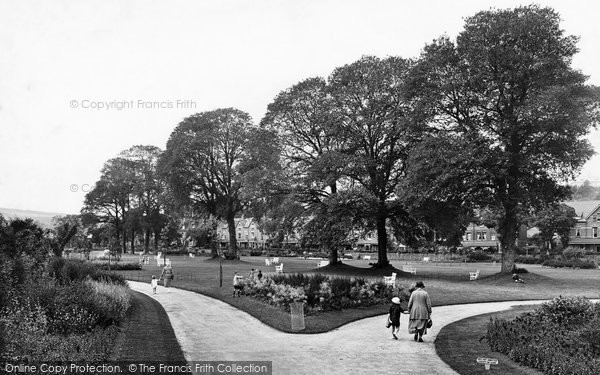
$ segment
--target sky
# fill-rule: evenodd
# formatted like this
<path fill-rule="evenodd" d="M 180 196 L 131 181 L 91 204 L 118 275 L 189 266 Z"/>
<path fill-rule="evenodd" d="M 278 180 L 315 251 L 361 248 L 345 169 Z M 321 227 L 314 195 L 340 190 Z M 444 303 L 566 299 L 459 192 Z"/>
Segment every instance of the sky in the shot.
<path fill-rule="evenodd" d="M 354 62 L 363 55 L 417 57 L 425 45 L 443 34 L 454 37 L 463 29 L 465 19 L 481 10 L 512 8 L 529 2 L 472 0 L 466 1 L 299 0 L 289 1 L 262 0 L 88 1 L 77 0 L 44 2 L 0 0 L 0 207 L 16 209 L 68 213 L 79 213 L 85 195 L 99 178 L 101 168 L 106 161 L 134 145 L 154 145 L 164 149 L 170 134 L 179 122 L 192 114 L 219 108 L 234 107 L 249 113 L 255 122 L 259 122 L 278 93 L 309 77 L 326 77 L 337 67 Z M 589 76 L 588 83 L 600 86 L 600 29 L 597 25 L 600 3 L 593 1 L 537 1 L 555 9 L 562 17 L 562 27 L 567 34 L 579 36 L 579 53 L 573 58 L 573 66 Z M 578 180 L 600 185 L 600 154 L 585 165 Z M 588 136 L 594 148 L 600 153 L 600 129 Z"/>

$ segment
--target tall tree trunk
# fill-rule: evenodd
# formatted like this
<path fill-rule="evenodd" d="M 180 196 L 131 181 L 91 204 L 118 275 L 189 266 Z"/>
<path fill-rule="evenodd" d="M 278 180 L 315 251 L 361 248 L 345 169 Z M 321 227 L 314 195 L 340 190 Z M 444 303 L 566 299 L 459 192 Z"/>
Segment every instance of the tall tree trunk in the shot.
<path fill-rule="evenodd" d="M 514 208 L 506 208 L 505 215 L 499 226 L 500 242 L 502 253 L 502 258 L 501 273 L 507 274 L 512 272 L 515 266 L 515 259 L 517 234 L 519 227 Z"/>
<path fill-rule="evenodd" d="M 127 234 L 125 229 L 123 226 L 123 228 L 122 235 L 123 233 L 122 239 L 122 243 L 121 254 L 119 254 L 119 257 L 122 253 L 126 252 L 127 244 Z"/>
<path fill-rule="evenodd" d="M 385 267 L 389 265 L 389 262 L 387 256 L 387 239 L 386 220 L 387 218 L 385 204 L 384 202 L 381 206 L 380 204 L 379 212 L 377 218 L 377 228 L 378 250 L 378 258 L 377 267 Z"/>
<path fill-rule="evenodd" d="M 237 258 L 237 240 L 236 235 L 235 220 L 233 215 L 229 215 L 227 218 L 228 229 L 229 235 L 229 252 L 232 257 Z"/>
<path fill-rule="evenodd" d="M 159 242 L 161 237 L 160 232 L 161 231 L 154 231 L 154 242 L 153 247 L 154 245 L 154 250 L 157 251 L 159 247 Z"/>
<path fill-rule="evenodd" d="M 132 228 L 131 231 L 131 240 L 130 244 L 131 250 L 131 254 L 135 254 L 135 229 Z"/>
<path fill-rule="evenodd" d="M 331 264 L 335 264 L 339 262 L 339 257 L 337 248 L 331 248 L 329 254 L 329 259 Z"/>
<path fill-rule="evenodd" d="M 150 235 L 150 230 L 149 228 L 145 228 L 144 231 L 144 252 L 148 252 L 149 251 Z"/>

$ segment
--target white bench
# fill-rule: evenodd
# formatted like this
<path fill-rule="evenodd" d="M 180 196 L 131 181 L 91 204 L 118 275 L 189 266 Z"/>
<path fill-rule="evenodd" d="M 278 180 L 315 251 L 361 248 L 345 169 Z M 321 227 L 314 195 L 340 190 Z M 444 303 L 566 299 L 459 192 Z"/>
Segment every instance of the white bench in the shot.
<path fill-rule="evenodd" d="M 269 259 L 265 259 L 265 262 L 266 266 L 270 266 L 272 265 L 272 261 Z"/>
<path fill-rule="evenodd" d="M 280 264 L 275 266 L 275 273 L 283 273 L 283 263 Z"/>
<path fill-rule="evenodd" d="M 404 272 L 410 273 L 416 275 L 416 268 L 414 266 L 405 265 L 401 267 Z"/>
<path fill-rule="evenodd" d="M 324 267 L 330 264 L 330 261 L 328 260 L 324 260 L 320 261 L 317 265 L 317 267 Z"/>
<path fill-rule="evenodd" d="M 364 258 L 362 259 L 367 260 L 371 260 L 371 256 L 370 255 L 366 255 L 362 257 Z"/>
<path fill-rule="evenodd" d="M 396 278 L 397 274 L 393 272 L 391 276 L 385 276 L 383 277 L 385 285 L 395 286 Z"/>
<path fill-rule="evenodd" d="M 470 281 L 472 281 L 478 279 L 478 278 L 480 274 L 480 270 L 476 270 L 476 272 L 469 272 L 470 276 Z"/>
<path fill-rule="evenodd" d="M 430 262 L 430 257 L 424 257 L 423 260 L 423 262 Z"/>

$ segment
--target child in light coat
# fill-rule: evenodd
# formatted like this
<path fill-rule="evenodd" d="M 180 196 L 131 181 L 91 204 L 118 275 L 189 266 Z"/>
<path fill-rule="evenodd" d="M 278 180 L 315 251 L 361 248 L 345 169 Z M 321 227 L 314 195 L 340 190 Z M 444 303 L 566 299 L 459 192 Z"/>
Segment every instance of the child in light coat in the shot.
<path fill-rule="evenodd" d="M 154 274 L 152 277 L 151 284 L 151 285 L 153 292 L 153 294 L 156 294 L 158 284 L 158 280 Z"/>

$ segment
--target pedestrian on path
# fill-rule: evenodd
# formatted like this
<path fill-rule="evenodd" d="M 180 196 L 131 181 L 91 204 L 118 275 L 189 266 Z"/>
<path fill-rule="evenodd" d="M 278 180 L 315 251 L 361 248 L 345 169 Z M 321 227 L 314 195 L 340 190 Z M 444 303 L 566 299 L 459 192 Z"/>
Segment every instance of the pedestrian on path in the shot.
<path fill-rule="evenodd" d="M 155 275 L 152 275 L 151 285 L 153 292 L 153 294 L 156 294 L 158 284 L 158 280 L 157 280 Z"/>
<path fill-rule="evenodd" d="M 243 288 L 242 281 L 243 277 L 236 272 L 235 273 L 233 279 L 233 289 L 234 287 L 233 293 L 233 297 L 237 296 L 239 297 L 241 296 L 241 292 Z"/>
<path fill-rule="evenodd" d="M 160 278 L 164 280 L 164 287 L 166 288 L 170 287 L 172 281 L 174 277 L 174 273 L 172 268 L 170 265 L 166 265 L 163 269 Z"/>
<path fill-rule="evenodd" d="M 397 333 L 399 332 L 400 324 L 400 315 L 403 310 L 400 305 L 400 301 L 399 297 L 393 297 L 391 307 L 390 305 L 387 328 L 392 327 L 392 335 L 393 339 L 398 340 Z"/>
<path fill-rule="evenodd" d="M 415 285 L 415 289 L 411 294 L 408 305 L 408 309 L 410 312 L 409 329 L 409 333 L 414 335 L 414 340 L 416 341 L 423 342 L 422 336 L 427 333 L 427 326 L 431 316 L 432 311 L 430 298 L 428 294 L 424 289 L 425 287 L 422 281 L 418 281 Z"/>

